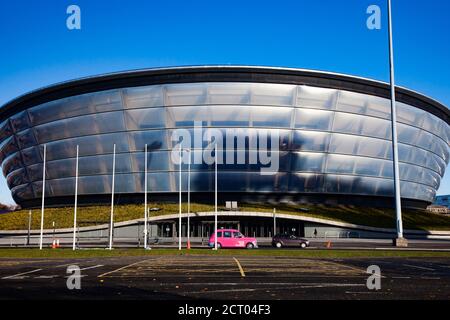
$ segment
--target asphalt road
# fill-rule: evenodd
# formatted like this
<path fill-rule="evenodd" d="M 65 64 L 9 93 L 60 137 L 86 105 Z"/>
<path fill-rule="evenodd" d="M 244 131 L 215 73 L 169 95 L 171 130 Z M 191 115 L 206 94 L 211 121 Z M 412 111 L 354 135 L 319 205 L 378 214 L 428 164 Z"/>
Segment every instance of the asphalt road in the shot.
<path fill-rule="evenodd" d="M 344 299 L 450 299 L 450 258 L 387 258 L 353 259 L 311 259 L 290 257 L 224 256 L 190 255 L 188 256 L 160 256 L 71 259 L 0 259 L 0 299 L 152 299 L 156 300 L 177 299 L 228 299 L 232 300 L 261 299 Z M 368 265 L 378 265 L 381 270 L 381 290 L 369 290 L 365 284 L 369 275 L 366 272 Z M 81 271 L 81 290 L 69 290 L 66 285 L 67 277 L 67 269 L 68 265 L 78 265 Z"/>

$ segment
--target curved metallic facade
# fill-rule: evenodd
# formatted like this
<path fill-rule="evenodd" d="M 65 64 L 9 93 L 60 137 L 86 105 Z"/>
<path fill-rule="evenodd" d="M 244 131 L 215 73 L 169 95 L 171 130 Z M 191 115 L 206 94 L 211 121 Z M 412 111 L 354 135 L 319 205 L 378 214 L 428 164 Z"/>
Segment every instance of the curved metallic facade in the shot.
<path fill-rule="evenodd" d="M 239 133 L 249 137 L 262 133 L 279 132 L 279 172 L 274 175 L 261 175 L 258 165 L 220 165 L 218 181 L 220 193 L 262 194 L 299 195 L 352 195 L 393 198 L 390 100 L 375 90 L 365 92 L 301 81 L 253 81 L 237 77 L 232 81 L 221 81 L 216 71 L 213 78 L 172 81 L 168 79 L 163 83 L 139 84 L 116 83 L 109 89 L 79 93 L 73 92 L 64 97 L 55 99 L 49 94 L 46 102 L 40 103 L 22 98 L 20 107 L 4 106 L 0 131 L 0 162 L 9 187 L 16 202 L 26 204 L 41 198 L 43 145 L 47 145 L 46 197 L 55 199 L 73 196 L 75 184 L 75 162 L 76 144 L 80 149 L 79 172 L 79 196 L 93 196 L 106 195 L 111 193 L 112 153 L 114 143 L 117 147 L 115 192 L 120 195 L 136 195 L 144 192 L 144 144 L 149 144 L 148 189 L 151 197 L 178 192 L 178 167 L 170 161 L 170 152 L 174 146 L 170 138 L 173 130 L 182 128 L 193 131 L 194 123 L 200 121 L 205 130 L 214 129 L 240 128 Z M 448 110 L 443 111 L 447 118 L 437 116 L 422 106 L 398 102 L 398 131 L 402 198 L 432 203 L 449 160 L 450 128 L 448 122 Z M 202 193 L 214 191 L 214 167 L 204 164 L 192 165 L 192 192 Z M 247 157 L 254 151 L 248 144 L 244 149 L 235 151 L 245 153 Z M 183 182 L 188 181 L 184 170 Z"/>

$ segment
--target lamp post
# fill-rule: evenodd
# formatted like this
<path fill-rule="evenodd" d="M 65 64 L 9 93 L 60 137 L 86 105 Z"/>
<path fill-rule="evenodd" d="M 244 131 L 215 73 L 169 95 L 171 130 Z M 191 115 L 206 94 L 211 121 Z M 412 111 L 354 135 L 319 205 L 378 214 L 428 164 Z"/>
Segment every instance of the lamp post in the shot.
<path fill-rule="evenodd" d="M 116 148 L 116 144 L 114 144 L 113 147 L 113 158 L 112 177 L 112 187 L 111 204 L 110 221 L 110 225 L 109 244 L 109 250 L 112 250 L 113 240 L 113 230 L 114 224 L 113 226 L 114 220 L 114 195 L 115 175 L 115 164 Z"/>
<path fill-rule="evenodd" d="M 181 168 L 182 164 L 182 151 L 181 144 L 180 142 L 179 151 L 179 227 L 178 234 L 179 246 L 179 250 L 183 249 L 182 248 L 181 243 L 181 224 L 182 218 L 181 220 L 182 212 L 182 185 L 181 187 L 182 179 L 181 180 L 182 174 Z"/>
<path fill-rule="evenodd" d="M 187 218 L 187 249 L 189 249 L 191 248 L 190 239 L 190 184 L 191 162 L 191 151 L 190 149 L 186 149 L 186 150 L 188 153 L 189 158 L 188 161 L 188 175 L 187 188 L 188 196 L 187 194 L 188 199 Z"/>
<path fill-rule="evenodd" d="M 216 143 L 215 150 L 215 232 L 214 230 L 215 234 L 214 249 L 216 250 L 218 249 L 217 244 L 217 233 L 218 225 L 217 216 L 218 212 L 217 203 L 217 164 L 217 145 Z"/>
<path fill-rule="evenodd" d="M 148 182 L 147 173 L 148 158 L 147 149 L 147 144 L 145 144 L 144 153 L 145 151 L 144 160 L 144 210 L 144 249 L 148 249 L 148 212 L 147 195 L 147 191 L 148 185 L 147 187 Z"/>

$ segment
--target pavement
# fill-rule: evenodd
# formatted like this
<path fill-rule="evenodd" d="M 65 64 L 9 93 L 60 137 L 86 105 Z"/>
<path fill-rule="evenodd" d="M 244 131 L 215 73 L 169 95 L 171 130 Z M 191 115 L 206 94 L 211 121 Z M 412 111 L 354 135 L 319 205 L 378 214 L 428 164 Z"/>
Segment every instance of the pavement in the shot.
<path fill-rule="evenodd" d="M 389 299 L 439 299 L 450 300 L 450 258 L 374 258 L 318 259 L 287 257 L 259 256 L 214 256 L 213 255 L 163 255 L 159 256 L 70 259 L 20 259 L 0 258 L 0 300 L 17 299 L 88 299 L 92 300 L 115 299 L 173 300 L 212 299 L 223 299 L 236 301 L 249 300 L 271 300 L 334 299 L 344 300 Z M 381 271 L 381 290 L 369 290 L 366 285 L 368 277 L 367 268 L 372 265 L 378 265 Z M 81 289 L 68 290 L 66 283 L 68 278 L 67 267 L 76 264 L 80 269 Z"/>

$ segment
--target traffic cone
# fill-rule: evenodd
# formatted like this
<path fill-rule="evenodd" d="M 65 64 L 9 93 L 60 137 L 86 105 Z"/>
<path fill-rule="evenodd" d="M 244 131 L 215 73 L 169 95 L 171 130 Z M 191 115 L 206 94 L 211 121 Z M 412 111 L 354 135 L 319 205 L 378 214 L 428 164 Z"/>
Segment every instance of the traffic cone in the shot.
<path fill-rule="evenodd" d="M 52 243 L 51 249 L 52 247 L 52 249 L 56 249 L 56 240 L 53 240 Z"/>
<path fill-rule="evenodd" d="M 187 244 L 187 249 L 191 249 L 190 239 L 189 241 L 188 239 Z"/>
<path fill-rule="evenodd" d="M 56 241 L 56 247 L 59 248 L 60 248 L 60 242 L 58 238 Z"/>
<path fill-rule="evenodd" d="M 330 242 L 329 240 L 326 244 L 326 248 L 330 249 L 332 246 L 331 240 Z"/>

